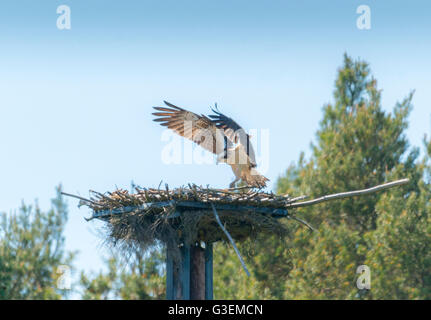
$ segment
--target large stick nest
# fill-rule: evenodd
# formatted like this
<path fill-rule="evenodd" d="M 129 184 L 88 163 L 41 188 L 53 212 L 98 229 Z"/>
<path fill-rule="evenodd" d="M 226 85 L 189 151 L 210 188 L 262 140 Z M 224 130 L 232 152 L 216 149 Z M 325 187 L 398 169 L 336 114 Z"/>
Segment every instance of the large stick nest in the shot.
<path fill-rule="evenodd" d="M 181 243 L 190 244 L 202 241 L 208 243 L 227 240 L 223 231 L 217 223 L 211 203 L 217 208 L 217 212 L 224 226 L 236 241 L 241 241 L 263 235 L 271 235 L 283 238 L 289 234 L 286 224 L 281 221 L 281 217 L 291 218 L 286 209 L 291 204 L 299 199 L 262 192 L 247 188 L 225 189 L 212 189 L 192 185 L 171 190 L 166 185 L 164 189 L 140 188 L 135 188 L 136 193 L 130 193 L 126 190 L 118 190 L 104 194 L 92 191 L 90 199 L 82 199 L 82 204 L 86 205 L 93 210 L 93 216 L 89 219 L 98 218 L 107 221 L 109 239 L 115 243 L 133 247 L 145 248 L 160 242 L 170 247 L 174 247 Z"/>

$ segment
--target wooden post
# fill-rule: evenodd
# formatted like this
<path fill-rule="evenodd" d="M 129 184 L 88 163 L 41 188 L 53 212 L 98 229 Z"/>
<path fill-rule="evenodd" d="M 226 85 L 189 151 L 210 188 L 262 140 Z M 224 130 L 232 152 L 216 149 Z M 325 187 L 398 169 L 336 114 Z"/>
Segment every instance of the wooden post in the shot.
<path fill-rule="evenodd" d="M 182 261 L 182 265 L 180 269 L 180 280 L 181 278 L 182 295 L 181 299 L 184 300 L 190 300 L 190 274 L 191 276 L 190 269 L 190 246 L 184 245 L 181 249 Z"/>
<path fill-rule="evenodd" d="M 190 255 L 191 274 L 190 275 L 190 299 L 195 300 L 205 300 L 205 250 L 198 245 L 193 245 L 195 246 L 191 246 Z"/>
<path fill-rule="evenodd" d="M 203 250 L 199 245 L 181 246 L 181 263 L 178 267 L 175 263 L 170 250 L 167 250 L 166 271 L 166 299 L 171 300 L 179 299 L 184 300 L 209 300 L 213 299 L 213 263 L 212 244 L 207 244 Z"/>

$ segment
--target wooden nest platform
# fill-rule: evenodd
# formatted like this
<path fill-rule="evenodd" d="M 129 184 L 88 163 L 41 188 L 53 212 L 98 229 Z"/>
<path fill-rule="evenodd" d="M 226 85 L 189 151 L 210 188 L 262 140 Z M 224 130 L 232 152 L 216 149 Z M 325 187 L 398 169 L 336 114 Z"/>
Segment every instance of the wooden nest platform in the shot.
<path fill-rule="evenodd" d="M 279 218 L 298 219 L 289 214 L 287 206 L 303 198 L 294 198 L 256 191 L 250 188 L 214 189 L 191 185 L 170 190 L 167 184 L 164 189 L 143 188 L 137 187 L 134 193 L 130 193 L 126 190 L 118 190 L 104 194 L 90 190 L 90 199 L 81 198 L 80 205 L 85 205 L 92 209 L 93 213 L 89 220 L 97 218 L 109 222 L 109 237 L 116 242 L 130 242 L 146 246 L 158 241 L 168 244 L 180 243 L 189 244 L 200 242 L 210 243 L 227 239 L 227 230 L 233 239 L 240 241 L 262 234 L 269 234 L 283 237 L 287 235 L 288 231 L 285 224 L 281 222 Z"/>

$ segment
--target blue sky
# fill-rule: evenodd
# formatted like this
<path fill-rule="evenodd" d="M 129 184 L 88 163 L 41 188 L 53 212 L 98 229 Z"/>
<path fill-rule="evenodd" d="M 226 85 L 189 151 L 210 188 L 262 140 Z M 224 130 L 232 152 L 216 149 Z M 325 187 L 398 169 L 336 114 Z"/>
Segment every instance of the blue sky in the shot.
<path fill-rule="evenodd" d="M 24 199 L 28 203 L 38 198 L 42 208 L 48 208 L 55 186 L 61 182 L 65 191 L 87 196 L 90 189 L 104 192 L 118 187 L 129 188 L 131 181 L 143 186 L 157 186 L 161 180 L 173 187 L 190 182 L 224 188 L 234 178 L 228 166 L 165 165 L 160 161 L 162 128 L 152 121 L 151 108 L 166 100 L 200 113 L 208 113 L 210 106 L 217 102 L 222 111 L 236 119 L 246 128 L 270 129 L 270 166 L 267 175 L 271 180 L 271 187 L 292 161 L 296 161 L 301 151 L 308 152 L 322 115 L 322 106 L 331 101 L 337 67 L 341 66 L 343 53 L 368 61 L 381 89 L 384 109 L 389 110 L 412 90 L 416 89 L 408 134 L 412 145 L 420 146 L 424 133 L 430 134 L 431 42 L 430 2 L 426 1 L 355 1 L 351 0 L 309 1 L 212 1 L 205 0 L 113 1 L 80 0 L 68 1 L 17 1 L 0 2 L 0 211 L 13 212 Z M 76 207 L 77 201 L 69 199 L 70 217 L 66 231 L 67 249 L 79 250 L 76 266 L 87 271 L 101 269 L 102 240 L 97 233 L 102 224 L 82 220 L 91 212 Z M 63 3 L 71 7 L 71 30 L 58 30 L 56 8 Z M 356 8 L 363 3 L 371 7 L 371 30 L 358 30 Z"/>

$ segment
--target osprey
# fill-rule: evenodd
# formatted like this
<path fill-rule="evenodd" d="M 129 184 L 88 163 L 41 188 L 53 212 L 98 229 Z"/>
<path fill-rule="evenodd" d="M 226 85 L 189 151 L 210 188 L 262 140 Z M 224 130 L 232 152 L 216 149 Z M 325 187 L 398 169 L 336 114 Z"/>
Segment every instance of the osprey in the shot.
<path fill-rule="evenodd" d="M 217 163 L 220 162 L 230 165 L 236 178 L 230 185 L 230 188 L 234 187 L 236 182 L 241 180 L 251 187 L 257 187 L 261 188 L 266 186 L 267 178 L 257 172 L 256 167 L 255 153 L 250 141 L 250 136 L 235 121 L 218 111 L 217 105 L 215 106 L 216 110 L 210 109 L 215 113 L 208 116 L 196 114 L 176 106 L 168 102 L 164 101 L 167 107 L 152 107 L 158 111 L 152 114 L 157 117 L 154 121 L 159 122 L 163 126 L 167 127 L 182 136 L 196 143 L 200 146 L 216 155 L 217 155 Z"/>

